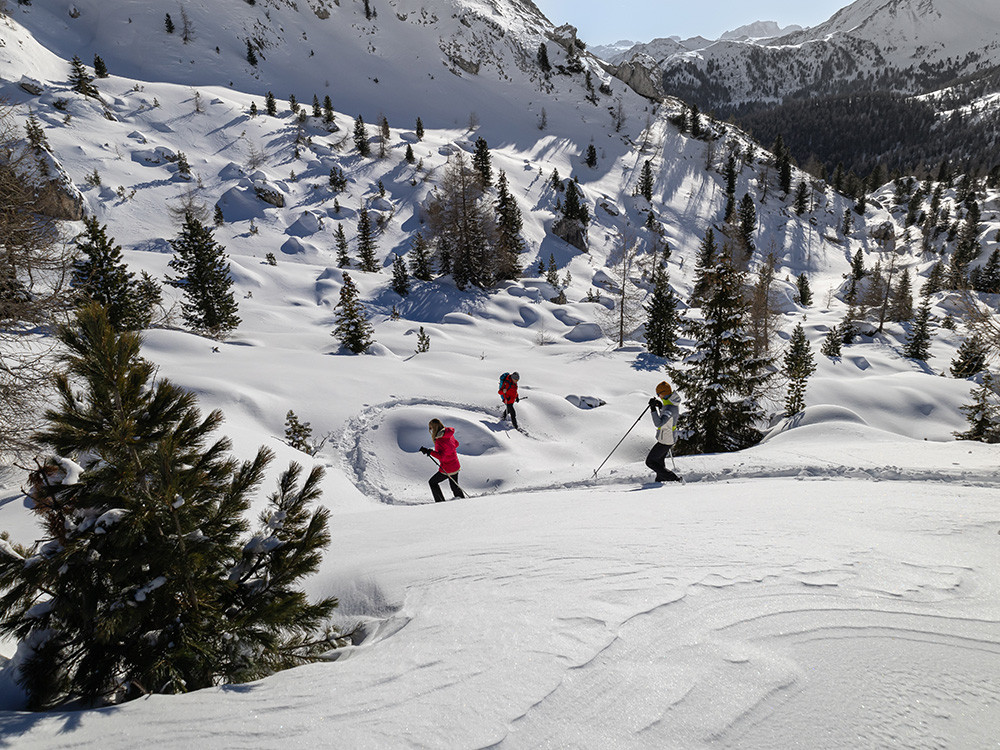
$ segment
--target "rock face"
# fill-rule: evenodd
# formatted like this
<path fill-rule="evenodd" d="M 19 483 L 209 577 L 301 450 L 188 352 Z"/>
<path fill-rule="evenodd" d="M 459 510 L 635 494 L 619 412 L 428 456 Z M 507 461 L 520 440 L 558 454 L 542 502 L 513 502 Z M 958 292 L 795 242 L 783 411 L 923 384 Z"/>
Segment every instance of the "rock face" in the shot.
<path fill-rule="evenodd" d="M 43 149 L 37 155 L 40 170 L 37 175 L 36 208 L 40 214 L 57 220 L 76 221 L 81 220 L 85 214 L 83 197 L 61 165 L 48 151 Z"/>
<path fill-rule="evenodd" d="M 578 220 L 574 219 L 568 219 L 564 217 L 558 220 L 552 227 L 552 232 L 569 244 L 583 252 L 588 252 L 586 226 Z"/>
<path fill-rule="evenodd" d="M 552 30 L 550 37 L 552 41 L 559 45 L 569 52 L 577 47 L 577 29 L 573 26 L 569 24 L 565 24 Z"/>
<path fill-rule="evenodd" d="M 276 189 L 266 185 L 259 184 L 255 184 L 254 189 L 258 198 L 262 201 L 278 208 L 283 208 L 285 204 L 284 196 Z"/>
<path fill-rule="evenodd" d="M 873 239 L 883 245 L 890 244 L 894 244 L 895 238 L 895 229 L 891 222 L 886 221 L 872 228 L 869 233 Z"/>
<path fill-rule="evenodd" d="M 630 61 L 623 62 L 616 66 L 611 66 L 608 71 L 640 95 L 652 99 L 662 100 L 665 95 L 660 84 L 661 77 L 653 61 L 646 62 L 639 58 L 635 58 Z"/>

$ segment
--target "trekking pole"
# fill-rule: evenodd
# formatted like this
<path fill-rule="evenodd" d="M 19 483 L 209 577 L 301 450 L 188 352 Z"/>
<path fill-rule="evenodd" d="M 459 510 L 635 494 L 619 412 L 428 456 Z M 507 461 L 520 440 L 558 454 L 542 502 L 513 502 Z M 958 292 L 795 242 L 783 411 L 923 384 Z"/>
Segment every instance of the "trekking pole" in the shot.
<path fill-rule="evenodd" d="M 669 451 L 669 455 L 671 459 L 672 465 L 672 469 L 676 475 L 676 464 L 674 460 L 674 447 L 675 446 L 671 445 Z"/>
<path fill-rule="evenodd" d="M 465 491 L 452 476 L 446 473 L 442 472 L 448 478 L 449 482 L 454 484 L 462 493 L 466 498 L 472 497 L 467 493 Z M 438 467 L 440 472 L 440 464 L 432 455 L 426 454 Z"/>
<path fill-rule="evenodd" d="M 596 469 L 594 470 L 593 477 L 595 477 L 599 471 L 615 451 L 621 444 L 627 436 L 649 409 L 648 403 L 646 407 L 633 424 L 614 448 Z"/>

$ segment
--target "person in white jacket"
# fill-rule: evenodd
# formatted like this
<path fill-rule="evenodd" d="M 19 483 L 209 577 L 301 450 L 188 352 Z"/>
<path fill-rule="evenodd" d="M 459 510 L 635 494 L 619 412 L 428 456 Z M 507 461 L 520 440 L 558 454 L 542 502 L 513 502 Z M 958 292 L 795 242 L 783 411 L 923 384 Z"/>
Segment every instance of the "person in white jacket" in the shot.
<path fill-rule="evenodd" d="M 656 473 L 655 482 L 681 481 L 681 477 L 665 467 L 665 459 L 672 449 L 674 442 L 674 432 L 677 426 L 679 415 L 679 394 L 675 393 L 669 383 L 663 381 L 656 386 L 657 397 L 651 398 L 649 402 L 650 411 L 656 431 L 656 442 L 649 452 L 645 461 L 646 466 Z"/>

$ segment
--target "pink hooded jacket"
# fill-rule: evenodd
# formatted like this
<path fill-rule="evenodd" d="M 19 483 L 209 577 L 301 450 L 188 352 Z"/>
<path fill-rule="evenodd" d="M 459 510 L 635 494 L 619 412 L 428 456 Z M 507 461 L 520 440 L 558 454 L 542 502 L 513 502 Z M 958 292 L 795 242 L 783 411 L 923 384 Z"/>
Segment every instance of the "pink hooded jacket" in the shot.
<path fill-rule="evenodd" d="M 430 455 L 437 459 L 440 464 L 440 471 L 446 474 L 453 474 L 459 472 L 461 467 L 457 454 L 458 442 L 454 437 L 454 429 L 450 427 L 446 427 L 434 440 L 434 448 Z"/>

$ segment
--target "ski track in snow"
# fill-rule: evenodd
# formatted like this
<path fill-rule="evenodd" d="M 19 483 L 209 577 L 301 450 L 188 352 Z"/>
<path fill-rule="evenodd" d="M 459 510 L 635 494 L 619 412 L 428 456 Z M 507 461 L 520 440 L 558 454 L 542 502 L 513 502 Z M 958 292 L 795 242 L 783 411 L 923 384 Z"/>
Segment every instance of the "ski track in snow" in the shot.
<path fill-rule="evenodd" d="M 692 459 L 702 463 L 722 457 L 679 457 L 678 473 L 682 475 L 684 484 L 712 482 L 727 482 L 771 478 L 790 478 L 804 481 L 841 480 L 960 483 L 967 486 L 984 487 L 1000 486 L 1000 471 L 913 469 L 895 466 L 861 467 L 832 463 L 808 463 L 812 458 L 803 456 L 803 463 L 788 467 L 759 466 L 743 461 L 737 466 L 720 468 L 716 470 L 685 468 L 684 463 Z M 378 430 L 386 413 L 392 410 L 410 407 L 433 407 L 452 415 L 463 411 L 468 418 L 500 420 L 497 410 L 474 404 L 415 397 L 393 400 L 367 406 L 347 422 L 336 440 L 337 451 L 343 471 L 362 493 L 384 504 L 395 505 L 425 504 L 432 501 L 410 501 L 402 499 L 389 487 L 387 470 L 372 444 L 371 434 Z M 471 497 L 596 488 L 629 490 L 650 489 L 649 472 L 643 467 L 641 472 L 627 473 L 627 469 L 610 470 L 607 478 L 590 478 L 548 483 L 522 482 L 504 489 L 483 489 L 469 485 L 464 487 Z M 545 442 L 553 441 L 549 435 L 521 432 L 529 439 Z M 660 489 L 670 492 L 675 483 L 665 483 Z"/>

